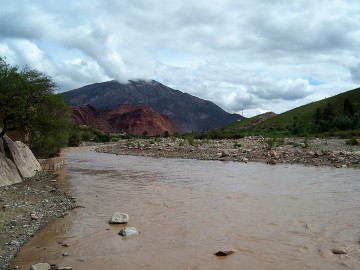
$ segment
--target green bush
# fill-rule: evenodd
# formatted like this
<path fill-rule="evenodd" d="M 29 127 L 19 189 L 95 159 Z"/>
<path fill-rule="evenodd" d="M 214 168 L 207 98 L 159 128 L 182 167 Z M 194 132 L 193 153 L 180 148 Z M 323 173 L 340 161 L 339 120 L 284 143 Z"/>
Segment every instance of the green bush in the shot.
<path fill-rule="evenodd" d="M 355 137 L 353 137 L 351 138 L 346 141 L 346 145 L 357 145 L 357 138 Z"/>

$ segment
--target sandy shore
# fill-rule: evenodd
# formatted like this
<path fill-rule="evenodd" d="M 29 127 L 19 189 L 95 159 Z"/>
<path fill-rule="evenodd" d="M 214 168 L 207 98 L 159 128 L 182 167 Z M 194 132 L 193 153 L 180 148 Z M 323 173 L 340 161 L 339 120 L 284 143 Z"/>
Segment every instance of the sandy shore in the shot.
<path fill-rule="evenodd" d="M 164 138 L 152 139 L 145 139 L 121 140 L 114 144 L 102 146 L 98 147 L 96 151 L 121 155 L 134 155 L 155 157 L 178 158 L 184 158 L 204 160 L 217 160 L 243 162 L 253 162 L 251 161 L 263 162 L 273 165 L 281 163 L 296 164 L 302 164 L 314 166 L 332 166 L 340 168 L 360 168 L 360 146 L 356 145 L 346 145 L 346 140 L 342 139 L 328 138 L 330 139 L 303 138 L 269 139 L 259 136 L 255 136 L 234 140 L 191 140 Z"/>
<path fill-rule="evenodd" d="M 69 210 L 73 209 L 76 205 L 74 198 L 64 192 L 64 188 L 57 178 L 56 174 L 45 172 L 40 172 L 35 176 L 24 181 L 24 182 L 9 186 L 0 187 L 0 269 L 13 269 L 11 262 L 16 255 L 21 246 L 38 231 L 50 221 L 57 218 L 61 218 L 65 216 Z"/>

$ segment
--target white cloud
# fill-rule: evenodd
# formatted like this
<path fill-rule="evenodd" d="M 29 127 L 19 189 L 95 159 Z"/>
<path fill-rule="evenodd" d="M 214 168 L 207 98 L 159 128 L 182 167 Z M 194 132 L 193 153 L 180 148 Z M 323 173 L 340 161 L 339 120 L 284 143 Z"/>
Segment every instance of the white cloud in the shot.
<path fill-rule="evenodd" d="M 0 0 L 0 55 L 5 56 L 10 63 L 22 66 L 26 64 L 49 74 L 66 90 L 101 81 L 113 79 L 125 82 L 129 79 L 155 79 L 169 86 L 212 101 L 230 111 L 246 110 L 249 114 L 269 110 L 280 112 L 321 97 L 330 96 L 356 87 L 359 82 L 360 4 L 356 1 L 324 0 L 264 1 L 226 0 L 198 1 L 184 0 L 180 1 L 113 0 L 88 2 L 84 0 L 63 2 L 55 1 L 14 1 Z"/>

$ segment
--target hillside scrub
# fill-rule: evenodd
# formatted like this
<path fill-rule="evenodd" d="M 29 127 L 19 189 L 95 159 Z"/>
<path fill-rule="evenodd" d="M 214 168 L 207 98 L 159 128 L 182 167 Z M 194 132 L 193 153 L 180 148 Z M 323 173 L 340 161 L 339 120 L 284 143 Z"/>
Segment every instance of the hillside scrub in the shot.
<path fill-rule="evenodd" d="M 349 138 L 355 136 L 360 136 L 360 87 L 322 100 L 304 105 L 278 115 L 270 112 L 240 121 L 235 122 L 223 128 L 216 131 L 209 131 L 202 134 L 193 134 L 194 138 L 209 138 L 220 139 L 225 138 L 229 139 L 239 137 L 259 135 L 271 138 L 296 136 L 301 137 L 326 137 L 337 136 L 343 138 Z"/>

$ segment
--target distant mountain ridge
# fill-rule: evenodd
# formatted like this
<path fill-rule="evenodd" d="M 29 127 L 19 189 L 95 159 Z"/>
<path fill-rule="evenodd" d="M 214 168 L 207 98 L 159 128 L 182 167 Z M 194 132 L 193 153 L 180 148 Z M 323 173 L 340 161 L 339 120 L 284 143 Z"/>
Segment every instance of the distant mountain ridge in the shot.
<path fill-rule="evenodd" d="M 110 111 L 124 104 L 143 105 L 148 105 L 158 112 L 169 116 L 176 124 L 181 131 L 189 132 L 192 131 L 203 131 L 222 127 L 235 121 L 245 119 L 241 115 L 228 113 L 212 102 L 191 95 L 168 87 L 156 81 L 130 81 L 126 84 L 122 84 L 116 81 L 111 81 L 89 85 L 63 93 L 66 101 L 69 105 L 78 107 L 90 104 L 98 111 Z"/>

